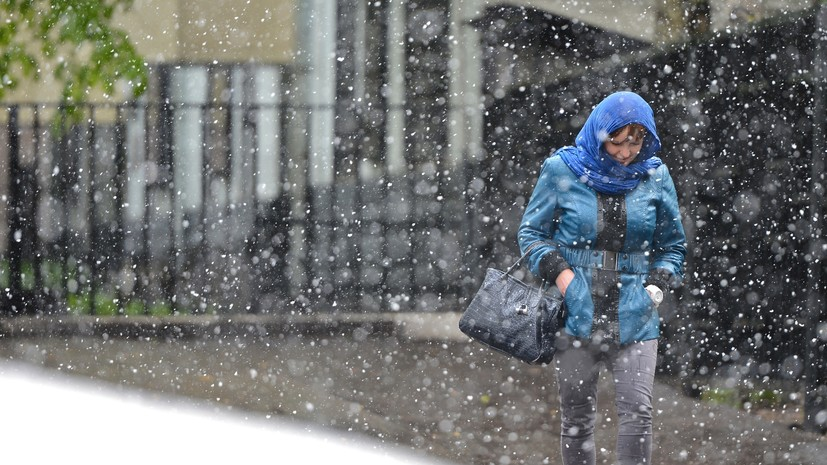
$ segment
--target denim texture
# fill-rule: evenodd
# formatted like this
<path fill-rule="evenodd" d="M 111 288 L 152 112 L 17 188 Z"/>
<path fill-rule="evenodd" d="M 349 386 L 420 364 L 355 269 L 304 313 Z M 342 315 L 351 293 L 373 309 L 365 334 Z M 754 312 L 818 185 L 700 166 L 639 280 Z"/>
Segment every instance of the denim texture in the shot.
<path fill-rule="evenodd" d="M 600 366 L 604 363 L 612 374 L 615 387 L 615 402 L 618 418 L 618 432 L 616 448 L 617 462 L 621 465 L 651 464 L 652 435 L 653 391 L 657 352 L 657 340 L 652 340 L 621 346 L 603 344 L 597 341 L 586 342 L 570 339 L 564 342 L 556 356 L 555 363 L 559 389 L 562 421 L 561 438 L 561 451 L 564 465 L 594 465 L 596 460 L 596 445 L 594 439 L 597 397 L 597 388 Z"/>

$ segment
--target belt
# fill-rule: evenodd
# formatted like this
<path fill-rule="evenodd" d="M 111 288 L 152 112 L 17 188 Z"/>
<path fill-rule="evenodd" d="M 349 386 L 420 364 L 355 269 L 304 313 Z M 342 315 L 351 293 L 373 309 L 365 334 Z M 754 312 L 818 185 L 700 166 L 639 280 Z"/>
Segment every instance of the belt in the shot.
<path fill-rule="evenodd" d="M 584 249 L 563 247 L 558 248 L 562 255 L 570 266 L 575 266 L 611 270 L 620 272 L 635 273 L 647 273 L 649 270 L 649 264 L 648 255 L 641 253 L 617 252 L 613 251 Z"/>

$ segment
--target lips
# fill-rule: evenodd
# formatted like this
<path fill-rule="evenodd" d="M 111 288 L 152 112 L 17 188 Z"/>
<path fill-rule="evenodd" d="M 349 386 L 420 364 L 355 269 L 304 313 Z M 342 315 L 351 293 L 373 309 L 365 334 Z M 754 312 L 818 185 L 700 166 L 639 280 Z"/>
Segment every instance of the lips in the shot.
<path fill-rule="evenodd" d="M 628 157 L 624 158 L 615 156 L 611 157 L 616 161 L 624 165 L 625 166 L 632 162 L 633 161 L 635 157 Z"/>

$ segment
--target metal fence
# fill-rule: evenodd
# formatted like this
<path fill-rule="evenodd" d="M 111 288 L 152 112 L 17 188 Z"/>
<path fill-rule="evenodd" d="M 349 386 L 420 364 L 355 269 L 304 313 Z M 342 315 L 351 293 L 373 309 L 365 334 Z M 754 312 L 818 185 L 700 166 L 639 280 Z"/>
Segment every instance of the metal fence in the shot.
<path fill-rule="evenodd" d="M 6 207 L 0 214 L 0 275 L 6 314 L 67 312 L 101 314 L 154 314 L 259 312 L 440 310 L 455 307 L 464 287 L 473 286 L 481 263 L 475 242 L 476 217 L 470 167 L 458 166 L 447 173 L 438 153 L 432 160 L 410 161 L 410 172 L 393 176 L 377 160 L 336 158 L 331 182 L 321 183 L 312 179 L 304 141 L 290 145 L 289 139 L 306 137 L 306 119 L 313 109 L 281 105 L 186 105 L 135 103 L 115 106 L 89 105 L 78 109 L 70 119 L 59 118 L 62 109 L 39 105 L 15 105 L 0 109 L 0 162 L 3 166 L 0 195 Z"/>

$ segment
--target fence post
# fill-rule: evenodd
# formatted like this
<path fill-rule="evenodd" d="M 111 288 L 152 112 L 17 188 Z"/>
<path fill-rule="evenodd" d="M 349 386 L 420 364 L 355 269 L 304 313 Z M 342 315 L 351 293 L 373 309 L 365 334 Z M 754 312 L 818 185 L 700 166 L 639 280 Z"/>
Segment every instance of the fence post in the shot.
<path fill-rule="evenodd" d="M 825 84 L 827 80 L 827 67 L 824 62 L 827 57 L 827 5 L 821 4 L 816 11 L 814 37 L 816 41 L 813 62 L 813 75 L 814 97 L 813 109 L 812 182 L 810 196 L 811 231 L 808 270 L 808 295 L 805 313 L 806 323 L 805 376 L 804 421 L 804 429 L 810 431 L 827 431 L 827 376 L 825 376 L 827 356 L 822 326 L 827 325 L 822 319 L 824 304 L 822 286 L 823 266 L 821 245 L 823 241 L 820 236 L 823 226 L 822 213 L 823 209 L 825 154 L 825 131 L 824 126 L 827 121 L 825 114 Z"/>
<path fill-rule="evenodd" d="M 89 231 L 89 248 L 86 260 L 89 268 L 89 280 L 88 284 L 89 300 L 89 312 L 91 316 L 97 314 L 97 301 L 99 289 L 100 272 L 101 268 L 99 264 L 102 259 L 100 255 L 100 236 L 96 197 L 97 183 L 97 163 L 98 157 L 96 119 L 95 106 L 89 105 L 88 125 L 86 134 L 88 149 L 79 153 L 84 153 L 88 156 L 87 166 L 89 179 L 87 196 L 88 206 L 87 219 Z"/>
<path fill-rule="evenodd" d="M 22 281 L 22 223 L 21 219 L 22 209 L 21 203 L 20 152 L 20 142 L 18 114 L 20 109 L 16 106 L 12 106 L 9 110 L 8 126 L 9 164 L 9 189 L 8 212 L 8 264 L 9 270 L 8 281 L 8 289 L 5 294 L 6 307 L 3 313 L 10 314 L 17 314 L 23 312 Z"/>

